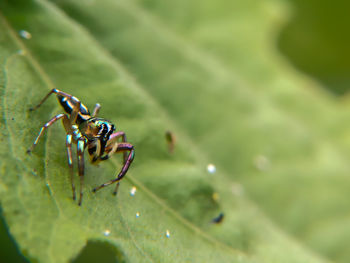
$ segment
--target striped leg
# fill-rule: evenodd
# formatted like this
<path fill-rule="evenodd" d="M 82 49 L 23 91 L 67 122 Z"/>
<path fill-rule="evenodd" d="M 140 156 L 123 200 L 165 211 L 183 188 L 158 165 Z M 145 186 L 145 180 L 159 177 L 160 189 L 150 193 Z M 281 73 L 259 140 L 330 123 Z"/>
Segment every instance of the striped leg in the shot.
<path fill-rule="evenodd" d="M 116 153 L 121 152 L 129 151 L 129 153 L 128 157 L 121 170 L 116 178 L 109 181 L 93 189 L 93 192 L 95 192 L 105 187 L 114 183 L 114 182 L 118 182 L 114 191 L 113 194 L 116 196 L 119 185 L 119 181 L 124 177 L 130 166 L 134 158 L 134 146 L 128 143 L 120 143 L 117 148 Z"/>
<path fill-rule="evenodd" d="M 84 176 L 84 157 L 85 141 L 83 140 L 78 140 L 77 145 L 78 166 L 78 167 L 80 182 L 80 191 L 79 206 L 81 206 L 82 202 L 83 194 Z"/>
<path fill-rule="evenodd" d="M 58 120 L 63 118 L 63 120 L 66 119 L 68 119 L 68 116 L 64 114 L 58 114 L 45 124 L 41 129 L 39 133 L 31 147 L 27 150 L 27 153 L 31 153 L 37 144 L 39 140 L 43 134 L 45 130 Z"/>
<path fill-rule="evenodd" d="M 78 140 L 77 145 L 78 166 L 78 167 L 80 182 L 80 191 L 79 206 L 81 206 L 82 202 L 83 194 L 84 176 L 84 157 L 85 141 L 83 140 Z"/>
<path fill-rule="evenodd" d="M 98 114 L 101 107 L 102 106 L 98 103 L 96 103 L 95 108 L 94 108 L 92 116 L 95 117 L 97 117 Z"/>
<path fill-rule="evenodd" d="M 76 200 L 76 194 L 74 180 L 73 159 L 72 161 L 72 134 L 67 134 L 66 139 L 66 146 L 67 150 L 68 164 L 70 168 L 70 177 L 72 189 L 73 196 L 73 200 Z"/>
<path fill-rule="evenodd" d="M 60 95 L 64 97 L 67 97 L 68 99 L 78 103 L 80 101 L 77 98 L 71 95 L 61 91 L 57 89 L 52 89 L 39 103 L 39 104 L 29 109 L 29 111 L 33 111 L 39 108 L 47 99 L 50 95 L 54 93 L 58 95 Z"/>
<path fill-rule="evenodd" d="M 68 101 L 72 102 L 73 106 L 72 105 L 72 110 L 70 114 L 70 123 L 73 124 L 75 123 L 81 108 L 81 104 L 80 100 L 73 96 L 69 94 L 64 92 L 57 89 L 52 89 L 39 103 L 39 104 L 34 107 L 29 109 L 31 111 L 38 109 L 48 98 L 50 95 L 54 93 L 54 94 L 67 98 Z"/>

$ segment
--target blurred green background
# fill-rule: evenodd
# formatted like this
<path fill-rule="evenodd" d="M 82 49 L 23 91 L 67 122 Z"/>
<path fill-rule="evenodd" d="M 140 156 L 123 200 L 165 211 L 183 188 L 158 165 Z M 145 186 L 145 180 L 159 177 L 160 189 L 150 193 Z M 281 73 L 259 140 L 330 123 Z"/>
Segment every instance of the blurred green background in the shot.
<path fill-rule="evenodd" d="M 346 94 L 350 88 L 350 51 L 349 53 L 350 39 L 349 29 L 350 25 L 350 2 L 342 0 L 328 1 L 304 0 L 291 0 L 292 10 L 292 15 L 291 19 L 283 29 L 280 34 L 279 41 L 279 48 L 298 69 L 310 75 L 321 82 L 325 88 L 329 90 L 333 93 L 340 96 Z"/>

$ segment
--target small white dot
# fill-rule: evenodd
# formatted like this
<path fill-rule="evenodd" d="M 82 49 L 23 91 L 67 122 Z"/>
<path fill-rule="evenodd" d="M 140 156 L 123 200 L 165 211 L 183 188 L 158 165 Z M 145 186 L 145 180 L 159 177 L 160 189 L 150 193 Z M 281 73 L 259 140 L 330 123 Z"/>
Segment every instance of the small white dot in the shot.
<path fill-rule="evenodd" d="M 105 236 L 109 236 L 111 232 L 110 233 L 110 229 L 109 231 L 108 229 L 104 231 L 104 234 Z"/>
<path fill-rule="evenodd" d="M 24 30 L 20 30 L 19 33 L 20 36 L 25 39 L 31 39 L 32 37 L 32 36 L 29 32 Z"/>
<path fill-rule="evenodd" d="M 134 186 L 133 186 L 130 191 L 130 195 L 133 196 L 136 194 L 137 188 Z"/>
<path fill-rule="evenodd" d="M 270 164 L 270 162 L 268 158 L 266 156 L 262 155 L 259 155 L 254 158 L 254 164 L 257 169 L 261 171 L 265 171 L 269 168 Z"/>
<path fill-rule="evenodd" d="M 136 214 L 136 218 L 139 218 L 140 217 L 140 213 L 138 211 Z"/>
<path fill-rule="evenodd" d="M 170 238 L 170 231 L 168 230 L 166 230 L 166 237 L 169 238 Z"/>
<path fill-rule="evenodd" d="M 216 171 L 216 166 L 213 164 L 208 164 L 207 169 L 209 173 L 214 174 Z"/>

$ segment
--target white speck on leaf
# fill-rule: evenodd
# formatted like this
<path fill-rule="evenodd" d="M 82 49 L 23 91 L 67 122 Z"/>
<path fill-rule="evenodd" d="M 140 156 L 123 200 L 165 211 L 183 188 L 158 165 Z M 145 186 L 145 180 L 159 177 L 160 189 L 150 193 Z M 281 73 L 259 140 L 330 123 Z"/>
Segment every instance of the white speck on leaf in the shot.
<path fill-rule="evenodd" d="M 216 171 L 216 166 L 213 164 L 208 164 L 207 169 L 209 173 L 214 174 Z"/>
<path fill-rule="evenodd" d="M 25 39 L 31 39 L 32 37 L 31 33 L 27 32 L 29 31 L 24 30 L 20 30 L 19 33 L 20 36 Z"/>
<path fill-rule="evenodd" d="M 265 171 L 269 168 L 270 164 L 270 162 L 268 158 L 266 156 L 262 155 L 259 155 L 254 158 L 254 164 L 257 169 L 261 171 Z"/>
<path fill-rule="evenodd" d="M 133 186 L 130 191 L 130 195 L 133 196 L 136 194 L 137 188 L 134 186 Z"/>

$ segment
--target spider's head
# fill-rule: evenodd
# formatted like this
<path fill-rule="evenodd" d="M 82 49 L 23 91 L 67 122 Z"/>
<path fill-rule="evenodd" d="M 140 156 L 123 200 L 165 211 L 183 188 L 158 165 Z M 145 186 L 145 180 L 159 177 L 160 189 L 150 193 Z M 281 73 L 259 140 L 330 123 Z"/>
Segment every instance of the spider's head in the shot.
<path fill-rule="evenodd" d="M 97 118 L 93 117 L 84 122 L 79 125 L 79 129 L 82 134 L 88 139 L 89 154 L 96 158 L 100 156 L 104 153 L 106 144 L 109 139 L 110 135 L 115 131 L 115 126 L 107 120 L 101 118 Z"/>

